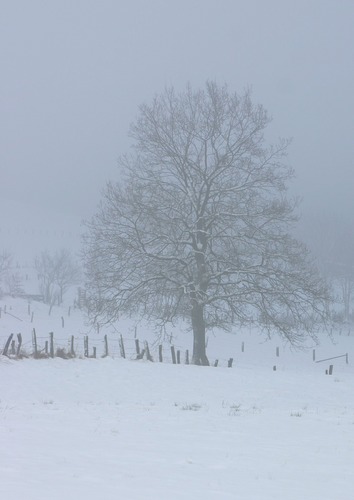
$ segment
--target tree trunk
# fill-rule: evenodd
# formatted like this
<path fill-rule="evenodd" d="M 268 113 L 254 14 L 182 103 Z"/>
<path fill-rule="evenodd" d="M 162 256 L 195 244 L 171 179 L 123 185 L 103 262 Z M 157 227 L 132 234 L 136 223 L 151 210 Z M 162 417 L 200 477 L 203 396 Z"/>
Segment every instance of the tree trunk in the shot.
<path fill-rule="evenodd" d="M 193 333 L 193 349 L 192 364 L 200 365 L 209 366 L 209 362 L 206 353 L 206 341 L 205 330 L 204 311 L 203 307 L 195 301 L 193 301 L 192 309 L 191 314 Z"/>

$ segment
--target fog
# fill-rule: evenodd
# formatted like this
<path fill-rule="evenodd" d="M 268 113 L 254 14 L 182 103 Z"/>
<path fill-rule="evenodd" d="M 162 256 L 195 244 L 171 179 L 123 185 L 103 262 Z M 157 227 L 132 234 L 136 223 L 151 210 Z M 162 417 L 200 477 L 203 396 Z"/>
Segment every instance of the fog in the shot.
<path fill-rule="evenodd" d="M 302 212 L 305 219 L 316 213 L 336 213 L 354 221 L 353 133 L 354 101 L 354 3 L 350 0 L 241 0 L 185 0 L 173 1 L 61 0 L 48 2 L 36 0 L 2 0 L 1 5 L 0 32 L 1 71 L 0 86 L 0 249 L 18 245 L 21 251 L 36 244 L 42 245 L 38 234 L 47 234 L 47 241 L 71 244 L 80 231 L 79 221 L 93 213 L 100 199 L 100 191 L 108 179 L 120 179 L 116 159 L 129 149 L 130 142 L 127 132 L 140 103 L 148 101 L 166 86 L 184 87 L 188 81 L 195 87 L 202 86 L 208 78 L 228 84 L 231 90 L 241 91 L 248 85 L 253 89 L 253 100 L 264 105 L 273 117 L 268 138 L 293 137 L 287 161 L 297 170 L 291 192 L 303 197 Z M 44 233 L 49 226 L 56 228 L 55 232 Z"/>

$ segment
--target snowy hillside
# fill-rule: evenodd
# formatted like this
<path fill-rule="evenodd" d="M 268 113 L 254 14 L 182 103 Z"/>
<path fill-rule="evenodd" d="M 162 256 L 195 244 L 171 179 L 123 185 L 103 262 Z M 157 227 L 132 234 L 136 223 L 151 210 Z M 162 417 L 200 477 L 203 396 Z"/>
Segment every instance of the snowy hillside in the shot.
<path fill-rule="evenodd" d="M 313 362 L 313 345 L 303 352 L 293 352 L 276 338 L 267 342 L 256 330 L 227 334 L 209 335 L 208 351 L 211 362 L 220 359 L 218 368 L 172 365 L 168 342 L 163 343 L 164 363 L 158 363 L 157 344 L 149 327 L 125 321 L 99 333 L 90 330 L 81 311 L 72 307 L 69 315 L 69 298 L 64 308 L 54 307 L 49 316 L 48 306 L 38 302 L 5 297 L 1 300 L 0 345 L 2 349 L 10 333 L 23 333 L 23 351 L 31 353 L 33 328 L 37 331 L 38 344 L 42 348 L 51 330 L 57 346 L 68 347 L 68 340 L 74 335 L 78 359 L 17 359 L 0 356 L 0 440 L 2 444 L 0 459 L 0 498 L 4 500 L 73 500 L 116 499 L 261 500 L 336 499 L 352 500 L 354 488 L 352 466 L 354 461 L 353 336 L 336 334 L 332 340 L 325 337 L 315 352 L 316 360 L 348 354 L 348 365 L 345 357 L 318 363 Z M 135 359 L 135 337 L 149 341 L 155 363 Z M 191 336 L 174 330 L 173 344 L 183 352 L 191 347 Z M 89 335 L 90 349 L 97 346 L 97 359 L 83 358 L 83 337 Z M 110 355 L 102 359 L 104 334 L 109 338 Z M 120 334 L 125 341 L 126 359 L 121 358 L 119 347 Z M 227 368 L 227 359 L 234 358 L 233 368 Z M 333 363 L 333 376 L 324 374 Z"/>

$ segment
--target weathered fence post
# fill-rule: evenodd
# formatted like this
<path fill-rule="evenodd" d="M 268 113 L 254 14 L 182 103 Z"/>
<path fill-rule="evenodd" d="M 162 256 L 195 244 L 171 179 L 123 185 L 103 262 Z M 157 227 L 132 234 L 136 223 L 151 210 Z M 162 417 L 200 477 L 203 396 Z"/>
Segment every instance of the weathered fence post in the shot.
<path fill-rule="evenodd" d="M 348 357 L 348 353 L 346 353 L 346 364 L 350 363 L 349 362 Z"/>
<path fill-rule="evenodd" d="M 104 335 L 104 340 L 105 350 L 104 357 L 107 357 L 109 353 L 108 346 L 108 341 L 107 334 Z"/>
<path fill-rule="evenodd" d="M 153 361 L 153 359 L 150 353 L 150 351 L 149 346 L 147 341 L 145 341 L 144 344 L 146 355 L 148 361 Z"/>
<path fill-rule="evenodd" d="M 162 364 L 163 360 L 163 349 L 162 345 L 159 345 L 159 362 L 161 362 Z"/>
<path fill-rule="evenodd" d="M 140 353 L 140 348 L 139 339 L 135 338 L 135 345 L 137 357 L 139 357 Z"/>
<path fill-rule="evenodd" d="M 93 358 L 96 358 L 96 348 L 94 345 L 93 350 Z"/>
<path fill-rule="evenodd" d="M 331 375 L 333 374 L 333 365 L 330 365 L 329 368 L 329 373 L 328 371 L 329 375 Z"/>
<path fill-rule="evenodd" d="M 6 342 L 3 352 L 3 355 L 6 356 L 7 356 L 8 350 L 13 337 L 13 333 L 12 335 L 11 333 L 7 341 Z"/>
<path fill-rule="evenodd" d="M 218 365 L 218 361 L 220 360 L 216 359 L 214 363 L 214 367 L 217 367 Z"/>
<path fill-rule="evenodd" d="M 185 357 L 185 364 L 188 365 L 189 365 L 189 350 L 186 350 Z"/>
<path fill-rule="evenodd" d="M 180 364 L 180 350 L 177 350 L 177 364 Z"/>
<path fill-rule="evenodd" d="M 172 360 L 173 364 L 176 364 L 176 355 L 174 346 L 171 346 L 171 350 Z"/>
<path fill-rule="evenodd" d="M 314 348 L 313 350 L 313 361 L 317 360 L 316 359 L 316 352 Z"/>
<path fill-rule="evenodd" d="M 84 357 L 89 357 L 89 347 L 88 336 L 86 336 L 88 335 L 84 336 Z"/>
<path fill-rule="evenodd" d="M 126 357 L 125 352 L 124 343 L 122 335 L 120 335 L 119 342 L 120 351 L 121 357 L 125 359 Z"/>
<path fill-rule="evenodd" d="M 228 361 L 228 367 L 231 368 L 232 368 L 233 362 L 233 358 L 230 358 Z"/>
<path fill-rule="evenodd" d="M 45 354 L 48 355 L 48 346 L 49 344 L 47 339 L 45 342 Z"/>
<path fill-rule="evenodd" d="M 74 335 L 71 336 L 70 348 L 70 352 L 72 357 L 75 357 L 74 342 Z"/>
<path fill-rule="evenodd" d="M 37 358 L 38 356 L 37 343 L 36 332 L 35 328 L 33 328 L 32 337 L 32 341 L 34 353 L 34 357 Z"/>
<path fill-rule="evenodd" d="M 18 344 L 17 349 L 17 353 L 16 354 L 18 358 L 19 356 L 21 351 L 22 339 L 22 334 L 20 333 L 17 334 Z"/>
<path fill-rule="evenodd" d="M 11 354 L 14 355 L 16 354 L 15 344 L 15 340 L 12 340 L 11 343 Z"/>
<path fill-rule="evenodd" d="M 276 356 L 279 357 L 279 347 L 276 347 Z"/>
<path fill-rule="evenodd" d="M 244 352 L 245 344 L 246 343 L 242 342 L 241 347 L 241 352 Z"/>
<path fill-rule="evenodd" d="M 52 332 L 49 333 L 50 339 L 50 357 L 53 358 L 54 358 L 54 333 Z"/>

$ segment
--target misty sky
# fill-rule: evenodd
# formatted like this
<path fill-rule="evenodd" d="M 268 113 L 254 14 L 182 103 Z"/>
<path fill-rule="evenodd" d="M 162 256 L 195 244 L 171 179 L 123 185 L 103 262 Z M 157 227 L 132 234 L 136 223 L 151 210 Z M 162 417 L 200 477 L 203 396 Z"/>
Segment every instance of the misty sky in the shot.
<path fill-rule="evenodd" d="M 231 90 L 241 91 L 248 85 L 252 87 L 254 100 L 263 104 L 273 117 L 269 137 L 293 137 L 288 159 L 297 172 L 294 190 L 304 198 L 304 211 L 329 209 L 354 214 L 354 0 L 145 0 L 0 0 L 0 174 L 0 206 L 2 211 L 35 209 L 61 211 L 83 218 L 94 211 L 106 180 L 118 178 L 117 158 L 129 148 L 128 129 L 140 103 L 150 100 L 155 93 L 170 85 L 180 89 L 188 82 L 197 88 L 209 79 L 228 84 Z"/>

